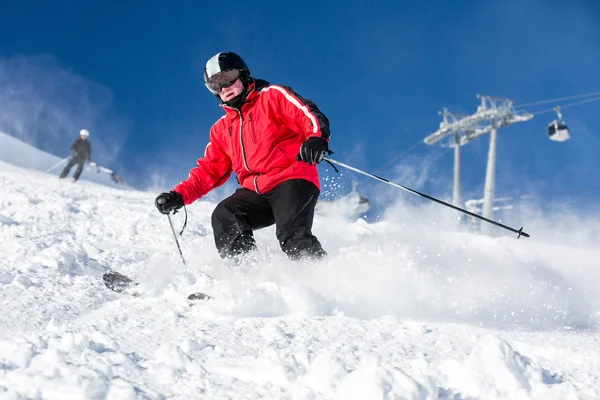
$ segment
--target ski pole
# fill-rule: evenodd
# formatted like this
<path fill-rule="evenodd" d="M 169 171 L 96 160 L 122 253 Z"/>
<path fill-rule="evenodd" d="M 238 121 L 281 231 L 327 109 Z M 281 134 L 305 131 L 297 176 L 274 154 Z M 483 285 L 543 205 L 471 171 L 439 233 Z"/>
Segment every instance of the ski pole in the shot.
<path fill-rule="evenodd" d="M 184 256 L 183 256 L 181 248 L 179 242 L 177 238 L 177 235 L 172 222 L 170 214 L 167 214 L 168 219 L 176 244 L 184 266 L 187 266 Z M 215 278 L 201 270 L 198 271 L 201 273 L 209 279 L 214 280 Z"/>
<path fill-rule="evenodd" d="M 50 173 L 52 171 L 60 165 L 70 158 L 71 157 L 66 157 L 47 170 L 46 173 Z"/>
<path fill-rule="evenodd" d="M 324 160 L 329 162 L 346 168 L 356 172 L 380 181 L 395 187 L 409 192 L 425 198 L 471 216 L 484 221 L 500 227 L 512 232 L 517 233 L 517 239 L 522 236 L 527 237 L 531 236 L 523 231 L 523 227 L 517 230 L 469 211 L 445 202 L 425 194 L 401 185 L 391 182 L 386 179 L 358 169 L 324 156 Z"/>
<path fill-rule="evenodd" d="M 183 256 L 181 248 L 175 231 L 174 228 L 170 215 L 171 214 L 167 214 L 168 219 L 174 238 L 180 255 L 183 262 L 184 266 L 187 266 L 184 256 Z"/>

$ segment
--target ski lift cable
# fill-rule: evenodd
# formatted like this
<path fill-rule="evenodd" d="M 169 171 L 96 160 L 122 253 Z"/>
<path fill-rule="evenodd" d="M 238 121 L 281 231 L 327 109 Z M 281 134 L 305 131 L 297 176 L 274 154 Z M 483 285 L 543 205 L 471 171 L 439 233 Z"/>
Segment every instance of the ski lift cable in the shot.
<path fill-rule="evenodd" d="M 520 108 L 530 106 L 540 105 L 550 103 L 554 103 L 564 101 L 577 99 L 582 98 L 595 97 L 600 96 L 600 92 L 592 92 L 590 93 L 577 95 L 560 98 L 539 101 L 515 105 L 515 108 Z"/>
<path fill-rule="evenodd" d="M 560 110 L 589 103 L 593 102 L 598 101 L 600 100 L 600 96 L 589 99 L 583 100 L 578 102 L 572 103 L 562 106 L 560 106 Z M 538 111 L 531 113 L 534 115 L 538 115 L 551 112 L 556 112 L 556 111 L 555 107 L 552 108 Z"/>
<path fill-rule="evenodd" d="M 593 186 L 595 187 L 580 188 L 576 190 L 565 191 L 557 192 L 553 193 L 553 195 L 557 195 L 555 194 L 562 195 L 570 195 L 580 193 L 593 191 L 600 190 L 600 186 Z"/>
<path fill-rule="evenodd" d="M 374 170 L 376 172 L 381 171 L 385 169 L 390 167 L 393 163 L 397 161 L 402 157 L 420 145 L 424 143 L 420 140 L 414 144 L 394 157 L 383 164 L 379 167 Z"/>

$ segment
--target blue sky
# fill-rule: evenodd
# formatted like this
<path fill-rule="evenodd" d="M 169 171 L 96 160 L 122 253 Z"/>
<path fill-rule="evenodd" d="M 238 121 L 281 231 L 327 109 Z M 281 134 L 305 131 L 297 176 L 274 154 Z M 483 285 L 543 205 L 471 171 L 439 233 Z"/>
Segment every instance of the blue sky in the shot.
<path fill-rule="evenodd" d="M 437 113 L 444 106 L 456 112 L 473 113 L 478 105 L 477 93 L 511 98 L 520 103 L 600 91 L 600 1 L 590 0 L 558 1 L 448 1 L 330 2 L 233 1 L 213 3 L 187 1 L 53 2 L 8 0 L 0 3 L 0 92 L 0 130 L 23 138 L 55 154 L 64 155 L 80 127 L 90 128 L 97 161 L 115 169 L 132 185 L 142 188 L 158 181 L 169 188 L 183 178 L 203 152 L 211 125 L 223 114 L 216 99 L 203 87 L 202 69 L 206 60 L 219 51 L 235 51 L 244 57 L 254 76 L 294 87 L 300 94 L 315 101 L 331 120 L 333 158 L 439 196 L 451 196 L 452 150 L 419 145 L 406 151 L 438 128 L 441 118 Z M 571 191 L 580 208 L 600 196 L 597 171 L 600 166 L 600 102 L 564 110 L 564 117 L 571 127 L 572 140 L 560 144 L 546 138 L 546 127 L 554 114 L 543 114 L 530 121 L 500 131 L 498 148 L 497 195 L 541 194 L 545 200 L 564 198 Z M 481 197 L 489 138 L 484 137 L 463 148 L 463 184 L 466 198 Z M 381 184 L 358 177 L 364 191 L 373 195 L 382 190 Z M 338 181 L 346 191 L 353 175 L 347 172 Z M 402 152 L 403 156 L 386 168 L 380 168 Z M 329 168 L 322 166 L 323 177 L 331 176 Z"/>

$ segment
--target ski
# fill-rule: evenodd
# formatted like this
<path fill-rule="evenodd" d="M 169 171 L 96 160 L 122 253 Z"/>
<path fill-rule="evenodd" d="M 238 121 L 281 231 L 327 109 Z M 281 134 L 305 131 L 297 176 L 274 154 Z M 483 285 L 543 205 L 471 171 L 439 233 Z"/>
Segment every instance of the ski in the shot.
<path fill-rule="evenodd" d="M 111 270 L 103 274 L 103 280 L 106 287 L 115 292 L 123 294 L 128 294 L 136 297 L 141 294 L 134 289 L 140 284 L 127 276 L 116 271 Z M 190 306 L 203 302 L 212 298 L 212 297 L 205 293 L 201 292 L 196 292 L 189 295 L 187 299 Z"/>
<path fill-rule="evenodd" d="M 136 296 L 139 294 L 129 291 L 139 285 L 138 283 L 133 281 L 132 279 L 127 276 L 115 271 L 111 270 L 103 274 L 103 279 L 105 286 L 114 291 L 118 293 L 132 294 L 132 295 Z"/>
<path fill-rule="evenodd" d="M 194 305 L 203 302 L 212 298 L 212 297 L 202 292 L 196 292 L 191 294 L 187 297 L 188 303 L 191 305 L 189 306 Z"/>

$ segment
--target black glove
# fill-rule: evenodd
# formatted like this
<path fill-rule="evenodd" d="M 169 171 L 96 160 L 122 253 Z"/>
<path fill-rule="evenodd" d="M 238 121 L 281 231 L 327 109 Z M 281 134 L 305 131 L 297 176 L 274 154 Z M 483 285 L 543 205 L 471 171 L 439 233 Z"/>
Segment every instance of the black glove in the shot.
<path fill-rule="evenodd" d="M 328 144 L 326 140 L 322 138 L 318 137 L 309 137 L 301 146 L 300 151 L 296 158 L 298 161 L 302 161 L 306 162 L 310 164 L 316 164 L 320 163 L 328 152 Z"/>
<path fill-rule="evenodd" d="M 182 196 L 176 192 L 172 191 L 162 193 L 156 197 L 155 201 L 155 205 L 159 211 L 163 214 L 168 215 L 171 211 L 180 209 L 184 204 Z"/>

